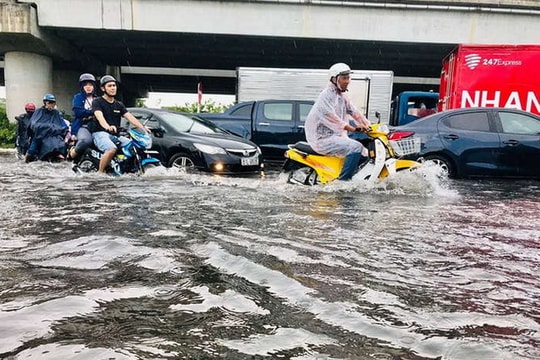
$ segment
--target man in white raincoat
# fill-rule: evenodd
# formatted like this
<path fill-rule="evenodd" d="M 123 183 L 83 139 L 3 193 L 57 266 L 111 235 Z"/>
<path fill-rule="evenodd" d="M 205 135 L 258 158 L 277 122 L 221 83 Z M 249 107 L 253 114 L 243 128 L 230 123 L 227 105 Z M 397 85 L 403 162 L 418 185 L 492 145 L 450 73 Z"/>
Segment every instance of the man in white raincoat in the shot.
<path fill-rule="evenodd" d="M 340 157 L 345 157 L 345 162 L 338 180 L 350 180 L 355 173 L 362 157 L 367 157 L 367 149 L 359 142 L 348 137 L 348 131 L 365 131 L 369 129 L 370 122 L 351 102 L 346 93 L 350 80 L 351 68 L 343 63 L 336 63 L 329 69 L 330 83 L 320 94 L 307 117 L 305 125 L 307 141 L 314 150 L 321 154 Z M 359 127 L 354 127 L 349 124 L 351 117 Z"/>

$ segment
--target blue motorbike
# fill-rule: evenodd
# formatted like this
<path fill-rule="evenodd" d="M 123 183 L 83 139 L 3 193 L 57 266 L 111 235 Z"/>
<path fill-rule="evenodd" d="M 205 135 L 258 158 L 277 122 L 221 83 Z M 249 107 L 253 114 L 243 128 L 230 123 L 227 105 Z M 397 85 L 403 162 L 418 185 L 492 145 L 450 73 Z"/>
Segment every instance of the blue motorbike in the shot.
<path fill-rule="evenodd" d="M 161 166 L 160 161 L 150 155 L 149 150 L 152 146 L 152 139 L 150 135 L 144 134 L 133 128 L 128 130 L 121 130 L 120 135 L 128 140 L 117 144 L 118 148 L 116 154 L 107 167 L 106 172 L 113 175 L 120 175 L 130 173 L 142 175 L 148 168 Z M 80 173 L 96 172 L 99 168 L 99 164 L 103 153 L 93 146 L 84 151 L 86 152 L 73 164 L 73 171 Z"/>

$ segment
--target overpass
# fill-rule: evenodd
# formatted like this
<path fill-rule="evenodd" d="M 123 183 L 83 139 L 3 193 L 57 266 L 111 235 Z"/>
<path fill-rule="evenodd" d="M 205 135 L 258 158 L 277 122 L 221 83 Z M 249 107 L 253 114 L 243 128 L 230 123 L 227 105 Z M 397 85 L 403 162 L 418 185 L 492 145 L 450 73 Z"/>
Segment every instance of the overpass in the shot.
<path fill-rule="evenodd" d="M 328 68 L 333 62 L 342 61 L 357 69 L 393 70 L 396 77 L 395 91 L 406 89 L 436 89 L 442 59 L 457 43 L 496 43 L 515 44 L 538 43 L 540 38 L 540 2 L 535 0 L 400 0 L 374 1 L 297 0 L 0 0 L 0 55 L 4 56 L 4 75 L 10 119 L 20 112 L 27 101 L 39 102 L 45 92 L 54 92 L 59 99 L 59 107 L 69 111 L 71 97 L 77 90 L 76 80 L 81 72 L 92 72 L 99 76 L 109 72 L 121 80 L 124 99 L 127 104 L 151 91 L 194 92 L 197 82 L 203 81 L 206 93 L 235 93 L 234 69 L 239 66 L 308 68 Z"/>

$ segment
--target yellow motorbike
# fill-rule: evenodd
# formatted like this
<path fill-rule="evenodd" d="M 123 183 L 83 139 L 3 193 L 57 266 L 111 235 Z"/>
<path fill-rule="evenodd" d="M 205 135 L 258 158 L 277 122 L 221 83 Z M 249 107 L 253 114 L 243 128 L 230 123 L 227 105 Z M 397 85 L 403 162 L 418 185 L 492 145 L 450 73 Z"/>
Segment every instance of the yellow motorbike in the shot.
<path fill-rule="evenodd" d="M 413 169 L 421 165 L 417 161 L 401 159 L 401 157 L 419 152 L 421 145 L 420 138 L 414 136 L 413 132 L 390 132 L 387 125 L 378 123 L 370 125 L 366 139 L 359 140 L 368 150 L 368 159 L 360 165 L 357 173 L 353 176 L 353 180 L 360 179 L 373 182 L 377 179 L 383 179 L 399 171 Z M 285 160 L 282 171 L 288 174 L 288 182 L 291 183 L 307 185 L 326 184 L 338 178 L 344 163 L 344 158 L 321 155 L 314 151 L 307 142 L 298 142 L 293 145 L 289 145 L 289 149 L 285 153 Z"/>

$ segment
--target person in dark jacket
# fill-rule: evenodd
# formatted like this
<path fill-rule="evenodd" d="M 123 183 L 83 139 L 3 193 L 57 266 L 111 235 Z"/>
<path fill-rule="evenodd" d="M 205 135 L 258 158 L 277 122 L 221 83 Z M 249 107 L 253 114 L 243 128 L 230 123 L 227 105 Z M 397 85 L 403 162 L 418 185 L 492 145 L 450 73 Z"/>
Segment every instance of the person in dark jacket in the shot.
<path fill-rule="evenodd" d="M 32 116 L 35 111 L 36 107 L 33 103 L 27 103 L 25 106 L 25 113 L 24 113 L 14 117 L 17 122 L 16 144 L 17 154 L 17 158 L 22 159 L 26 153 L 29 146 L 29 138 L 28 131 L 29 133 L 30 120 Z"/>
<path fill-rule="evenodd" d="M 30 120 L 30 135 L 31 141 L 25 157 L 25 162 L 29 162 L 35 159 L 42 160 L 47 160 L 51 158 L 55 158 L 64 159 L 66 154 L 66 148 L 65 137 L 69 130 L 68 126 L 61 114 L 56 108 L 56 97 L 52 94 L 45 94 L 43 100 L 44 106 L 35 111 Z"/>
<path fill-rule="evenodd" d="M 74 95 L 72 102 L 72 107 L 74 115 L 74 119 L 71 125 L 72 140 L 76 141 L 75 145 L 69 149 L 68 157 L 75 160 L 84 153 L 87 148 L 91 146 L 93 142 L 91 133 L 88 128 L 88 124 L 93 118 L 92 103 L 96 96 L 95 92 L 96 88 L 96 80 L 93 74 L 87 73 L 82 73 L 79 78 L 79 85 L 80 91 Z"/>

